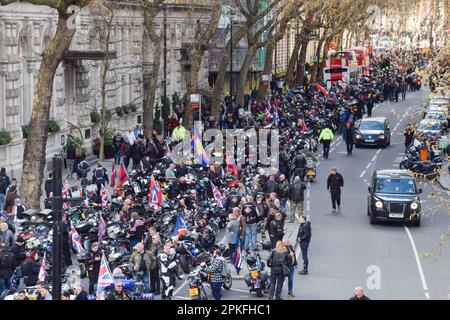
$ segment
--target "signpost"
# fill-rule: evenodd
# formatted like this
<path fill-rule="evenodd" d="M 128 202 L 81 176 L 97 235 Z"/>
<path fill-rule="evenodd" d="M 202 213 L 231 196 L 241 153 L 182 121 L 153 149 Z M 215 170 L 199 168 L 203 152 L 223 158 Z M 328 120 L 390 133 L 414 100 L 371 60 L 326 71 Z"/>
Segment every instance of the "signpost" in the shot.
<path fill-rule="evenodd" d="M 264 86 L 269 86 L 270 84 L 270 75 L 262 75 L 261 78 L 261 85 Z"/>

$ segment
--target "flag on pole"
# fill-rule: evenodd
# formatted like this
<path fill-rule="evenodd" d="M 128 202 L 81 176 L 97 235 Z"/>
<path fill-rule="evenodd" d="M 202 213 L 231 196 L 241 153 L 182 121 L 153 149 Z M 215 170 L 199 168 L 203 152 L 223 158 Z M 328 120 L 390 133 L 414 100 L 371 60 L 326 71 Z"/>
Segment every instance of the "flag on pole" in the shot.
<path fill-rule="evenodd" d="M 163 198 L 162 191 L 157 180 L 156 182 L 153 176 L 151 178 L 150 187 L 149 198 L 150 206 L 153 208 L 161 208 L 162 206 Z"/>
<path fill-rule="evenodd" d="M 128 174 L 125 167 L 123 163 L 122 162 L 120 167 L 119 174 L 119 182 L 117 186 L 117 188 L 120 188 L 125 182 L 129 180 Z"/>
<path fill-rule="evenodd" d="M 233 256 L 233 264 L 235 268 L 237 273 L 242 269 L 243 260 L 241 252 L 241 245 L 239 237 L 239 235 L 237 235 L 237 242 L 236 242 L 238 245 Z"/>
<path fill-rule="evenodd" d="M 101 260 L 101 261 L 98 280 L 97 287 L 96 296 L 97 296 L 96 300 L 104 300 L 104 290 L 109 286 L 114 283 L 113 279 L 105 254 L 103 253 Z"/>
<path fill-rule="evenodd" d="M 304 133 L 308 131 L 308 129 L 305 122 L 303 118 L 301 120 L 300 129 L 301 127 L 301 132 Z"/>
<path fill-rule="evenodd" d="M 98 241 L 100 244 L 102 240 L 106 233 L 106 224 L 104 220 L 101 211 L 99 214 L 98 237 Z"/>
<path fill-rule="evenodd" d="M 117 172 L 115 168 L 115 164 L 113 162 L 112 166 L 112 170 L 110 180 L 110 187 L 113 188 L 115 187 L 115 185 L 117 177 Z"/>
<path fill-rule="evenodd" d="M 238 177 L 238 171 L 236 166 L 234 162 L 234 159 L 226 155 L 227 167 L 227 171 L 232 173 L 233 176 Z"/>
<path fill-rule="evenodd" d="M 72 227 L 72 229 L 70 232 L 72 242 L 72 246 L 78 255 L 84 251 L 84 249 L 81 243 L 81 238 L 78 233 L 74 227 Z"/>
<path fill-rule="evenodd" d="M 166 151 L 165 156 L 172 160 L 173 162 L 173 160 L 171 152 L 170 147 L 167 141 L 166 142 Z"/>
<path fill-rule="evenodd" d="M 38 280 L 44 282 L 45 282 L 46 268 L 45 269 L 46 263 L 46 253 L 44 253 L 44 256 L 41 264 L 40 269 L 38 276 Z"/>
<path fill-rule="evenodd" d="M 102 183 L 101 192 L 101 196 L 102 206 L 105 207 L 107 206 L 110 201 L 111 203 L 111 197 L 109 193 L 103 184 Z"/>
<path fill-rule="evenodd" d="M 325 88 L 318 83 L 316 83 L 316 88 L 324 95 L 328 95 L 329 93 Z"/>
<path fill-rule="evenodd" d="M 68 189 L 64 188 L 62 190 L 62 198 L 65 199 L 71 198 L 70 197 L 70 193 Z M 62 209 L 66 209 L 70 208 L 70 202 L 66 201 L 64 202 L 63 203 Z"/>
<path fill-rule="evenodd" d="M 212 190 L 214 198 L 219 207 L 222 208 L 224 207 L 224 198 L 221 194 L 217 187 L 211 182 Z"/>
<path fill-rule="evenodd" d="M 199 160 L 199 164 L 204 167 L 208 166 L 210 161 L 210 159 L 208 155 L 202 145 L 201 141 L 197 132 L 195 128 L 193 128 L 192 137 L 192 141 L 191 141 L 194 148 L 194 151 L 197 155 Z"/>
<path fill-rule="evenodd" d="M 188 232 L 188 230 L 185 223 L 181 211 L 178 215 L 175 227 L 174 226 L 173 234 L 171 234 L 175 237 L 179 237 L 183 234 L 187 232 Z"/>

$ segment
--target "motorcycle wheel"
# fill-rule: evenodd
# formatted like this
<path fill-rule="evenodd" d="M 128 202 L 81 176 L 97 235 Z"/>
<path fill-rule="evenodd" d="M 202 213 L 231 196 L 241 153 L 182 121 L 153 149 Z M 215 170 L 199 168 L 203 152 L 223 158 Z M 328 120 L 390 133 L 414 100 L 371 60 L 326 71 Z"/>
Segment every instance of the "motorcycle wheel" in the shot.
<path fill-rule="evenodd" d="M 186 256 L 185 255 L 181 255 L 179 259 L 180 265 L 182 269 L 185 274 L 189 274 L 190 272 L 190 268 L 188 260 Z"/>
<path fill-rule="evenodd" d="M 259 289 L 255 289 L 255 290 L 257 297 L 263 297 L 263 292 L 262 288 L 257 288 Z"/>
<path fill-rule="evenodd" d="M 232 286 L 232 279 L 231 274 L 228 274 L 226 278 L 223 279 L 223 288 L 226 290 L 230 290 Z"/>

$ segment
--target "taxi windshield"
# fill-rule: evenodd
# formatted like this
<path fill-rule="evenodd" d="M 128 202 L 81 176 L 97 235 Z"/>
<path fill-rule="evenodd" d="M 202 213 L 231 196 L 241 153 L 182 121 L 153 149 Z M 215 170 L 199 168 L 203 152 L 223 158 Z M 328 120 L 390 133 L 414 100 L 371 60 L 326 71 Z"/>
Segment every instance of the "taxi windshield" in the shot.
<path fill-rule="evenodd" d="M 416 188 L 414 179 L 402 178 L 376 178 L 375 192 L 379 193 L 402 194 L 416 194 Z"/>

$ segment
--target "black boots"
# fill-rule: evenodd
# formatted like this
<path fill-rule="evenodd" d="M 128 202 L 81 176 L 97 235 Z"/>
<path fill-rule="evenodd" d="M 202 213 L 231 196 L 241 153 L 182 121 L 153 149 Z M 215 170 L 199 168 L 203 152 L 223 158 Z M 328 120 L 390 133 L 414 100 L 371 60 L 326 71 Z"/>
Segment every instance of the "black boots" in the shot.
<path fill-rule="evenodd" d="M 303 275 L 307 275 L 308 273 L 308 268 L 306 267 L 304 267 L 303 270 L 299 271 L 298 274 Z"/>

